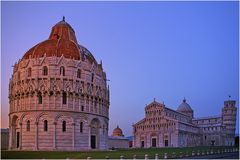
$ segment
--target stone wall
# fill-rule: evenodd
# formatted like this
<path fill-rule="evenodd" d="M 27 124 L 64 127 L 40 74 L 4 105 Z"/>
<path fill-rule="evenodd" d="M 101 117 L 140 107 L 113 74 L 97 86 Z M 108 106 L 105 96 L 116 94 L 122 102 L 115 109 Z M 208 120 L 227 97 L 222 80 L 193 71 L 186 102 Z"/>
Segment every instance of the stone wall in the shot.
<path fill-rule="evenodd" d="M 9 139 L 9 129 L 1 129 L 1 149 L 3 150 L 7 150 L 8 149 Z"/>
<path fill-rule="evenodd" d="M 110 149 L 115 148 L 113 149 L 129 148 L 129 142 L 127 138 L 125 138 L 119 137 L 121 138 L 113 137 L 115 138 L 109 137 L 108 140 L 108 148 Z"/>

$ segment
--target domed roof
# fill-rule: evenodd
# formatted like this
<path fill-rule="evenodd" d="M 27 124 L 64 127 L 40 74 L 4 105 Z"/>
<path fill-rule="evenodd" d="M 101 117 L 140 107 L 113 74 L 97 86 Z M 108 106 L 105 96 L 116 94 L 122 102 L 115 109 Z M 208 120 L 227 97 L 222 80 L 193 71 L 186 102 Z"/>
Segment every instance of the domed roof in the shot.
<path fill-rule="evenodd" d="M 187 101 L 186 100 L 184 97 L 183 101 L 179 106 L 177 110 L 179 112 L 184 112 L 193 111 L 189 104 L 185 102 Z"/>
<path fill-rule="evenodd" d="M 65 23 L 65 19 L 63 16 L 63 20 L 59 22 L 54 26 L 53 25 L 52 30 L 48 39 L 36 45 L 26 52 L 24 56 L 23 55 L 23 59 L 28 59 L 32 58 L 45 57 L 43 56 L 49 57 L 54 56 L 59 57 L 64 56 L 65 58 L 69 58 L 77 60 L 80 60 L 82 57 L 89 60 L 91 62 L 95 62 L 96 64 L 96 61 L 92 54 L 85 48 L 84 47 L 79 45 L 76 38 L 75 33 L 72 27 L 66 22 Z"/>
<path fill-rule="evenodd" d="M 114 129 L 113 132 L 112 136 L 124 136 L 121 129 L 120 129 L 118 125 L 117 128 Z"/>

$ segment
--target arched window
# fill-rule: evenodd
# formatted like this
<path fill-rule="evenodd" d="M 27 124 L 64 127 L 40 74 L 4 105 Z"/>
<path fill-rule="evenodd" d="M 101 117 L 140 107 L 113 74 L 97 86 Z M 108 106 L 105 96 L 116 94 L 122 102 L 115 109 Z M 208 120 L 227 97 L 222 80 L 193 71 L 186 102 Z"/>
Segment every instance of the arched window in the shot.
<path fill-rule="evenodd" d="M 44 66 L 43 69 L 43 75 L 48 75 L 48 70 L 47 66 Z"/>
<path fill-rule="evenodd" d="M 62 131 L 65 132 L 66 130 L 66 121 L 63 121 L 62 124 Z"/>
<path fill-rule="evenodd" d="M 20 80 L 20 70 L 17 74 L 17 80 Z"/>
<path fill-rule="evenodd" d="M 29 131 L 30 131 L 30 121 L 29 120 L 27 121 L 26 130 Z"/>
<path fill-rule="evenodd" d="M 31 71 L 32 73 L 31 68 L 28 68 L 27 76 L 30 77 L 31 75 Z"/>
<path fill-rule="evenodd" d="M 42 104 L 42 94 L 40 92 L 38 95 L 38 104 Z"/>
<path fill-rule="evenodd" d="M 81 111 L 84 111 L 84 106 L 81 106 Z"/>
<path fill-rule="evenodd" d="M 83 131 L 83 122 L 80 122 L 80 133 L 84 132 Z"/>
<path fill-rule="evenodd" d="M 79 68 L 77 71 L 77 78 L 81 78 L 81 70 Z"/>
<path fill-rule="evenodd" d="M 60 68 L 60 75 L 65 76 L 65 69 L 62 65 Z"/>
<path fill-rule="evenodd" d="M 48 131 L 48 121 L 46 120 L 44 120 L 44 131 Z"/>
<path fill-rule="evenodd" d="M 67 96 L 66 92 L 63 92 L 62 98 L 62 102 L 63 104 L 67 104 Z"/>
<path fill-rule="evenodd" d="M 91 81 L 92 83 L 94 80 L 94 74 L 92 72 Z"/>

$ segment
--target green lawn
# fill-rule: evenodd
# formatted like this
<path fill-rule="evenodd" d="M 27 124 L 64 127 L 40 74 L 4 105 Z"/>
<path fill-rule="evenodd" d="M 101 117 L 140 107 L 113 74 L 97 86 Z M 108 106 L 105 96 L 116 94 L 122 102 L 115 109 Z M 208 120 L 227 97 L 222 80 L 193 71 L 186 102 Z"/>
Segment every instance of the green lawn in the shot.
<path fill-rule="evenodd" d="M 153 159 L 155 156 L 155 154 L 157 154 L 161 157 L 158 158 L 163 158 L 164 153 L 167 153 L 169 158 L 172 153 L 175 152 L 177 156 L 180 156 L 180 154 L 184 155 L 188 152 L 190 156 L 193 150 L 195 153 L 204 151 L 204 152 L 212 150 L 215 152 L 219 150 L 220 151 L 226 149 L 224 148 L 229 149 L 233 147 L 190 147 L 188 148 L 161 148 L 139 149 L 130 149 L 110 151 L 77 151 L 73 152 L 61 151 L 6 151 L 2 150 L 1 153 L 1 158 L 4 159 L 17 159 L 15 158 L 22 159 L 64 159 L 68 158 L 73 159 L 87 159 L 85 158 L 90 157 L 93 159 L 105 159 L 107 155 L 110 159 L 119 159 L 121 155 L 128 159 L 132 159 L 135 154 L 137 159 L 143 159 L 146 153 L 147 155 L 148 153 L 149 158 Z"/>

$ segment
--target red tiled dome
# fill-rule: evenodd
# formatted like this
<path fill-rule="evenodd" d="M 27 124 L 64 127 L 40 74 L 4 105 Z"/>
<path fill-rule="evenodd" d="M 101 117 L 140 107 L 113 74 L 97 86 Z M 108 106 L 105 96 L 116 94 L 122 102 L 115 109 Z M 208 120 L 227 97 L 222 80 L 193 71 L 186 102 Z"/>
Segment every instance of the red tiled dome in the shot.
<path fill-rule="evenodd" d="M 112 136 L 124 136 L 121 129 L 120 129 L 118 125 L 117 128 L 114 129 L 113 132 Z"/>
<path fill-rule="evenodd" d="M 80 48 L 77 42 L 77 41 L 74 30 L 73 29 L 64 19 L 58 23 L 53 27 L 50 35 L 48 40 L 46 40 L 38 44 L 33 47 L 28 51 L 27 51 L 23 57 L 23 59 L 42 57 L 46 55 L 48 57 L 54 56 L 61 57 L 62 55 L 66 58 L 70 58 L 78 60 L 80 60 L 81 56 L 80 52 Z"/>

